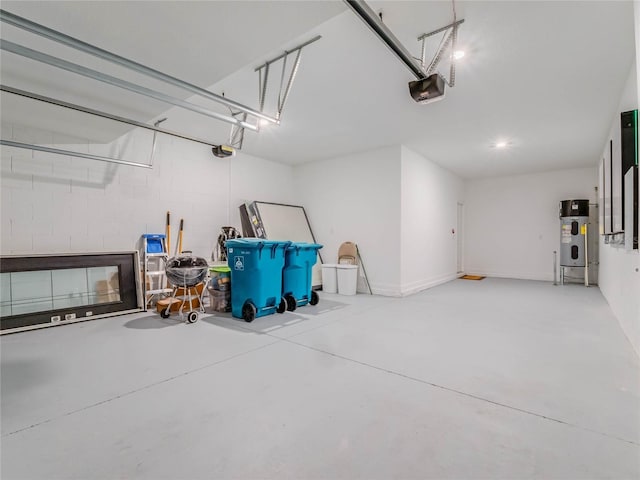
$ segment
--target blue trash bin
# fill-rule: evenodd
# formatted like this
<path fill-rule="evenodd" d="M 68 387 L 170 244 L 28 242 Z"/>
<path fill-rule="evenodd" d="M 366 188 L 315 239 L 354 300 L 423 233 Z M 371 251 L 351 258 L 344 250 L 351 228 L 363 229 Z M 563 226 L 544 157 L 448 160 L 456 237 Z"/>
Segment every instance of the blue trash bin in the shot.
<path fill-rule="evenodd" d="M 286 248 L 285 259 L 285 263 L 283 271 L 283 297 L 286 303 L 287 310 L 293 311 L 299 306 L 309 304 L 314 305 L 318 303 L 319 299 L 318 293 L 312 290 L 312 271 L 313 267 L 317 261 L 317 251 L 323 246 L 319 244 L 299 242 L 293 242 Z"/>
<path fill-rule="evenodd" d="M 228 254 L 228 264 L 231 270 L 231 279 L 232 291 L 231 295 L 232 315 L 237 318 L 241 318 L 248 322 L 252 321 L 257 317 L 268 315 L 273 313 L 284 305 L 282 298 L 282 271 L 285 259 L 285 250 L 289 245 L 290 241 L 276 241 L 252 238 L 229 239 L 225 244 Z"/>

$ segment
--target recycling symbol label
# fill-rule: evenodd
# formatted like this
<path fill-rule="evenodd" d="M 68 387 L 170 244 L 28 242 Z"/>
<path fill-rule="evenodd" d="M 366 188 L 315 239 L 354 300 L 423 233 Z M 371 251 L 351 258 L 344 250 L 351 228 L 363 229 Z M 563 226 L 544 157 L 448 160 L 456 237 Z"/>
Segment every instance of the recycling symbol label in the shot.
<path fill-rule="evenodd" d="M 244 257 L 242 256 L 236 256 L 234 262 L 234 269 L 236 270 L 240 270 L 240 271 L 244 270 Z"/>

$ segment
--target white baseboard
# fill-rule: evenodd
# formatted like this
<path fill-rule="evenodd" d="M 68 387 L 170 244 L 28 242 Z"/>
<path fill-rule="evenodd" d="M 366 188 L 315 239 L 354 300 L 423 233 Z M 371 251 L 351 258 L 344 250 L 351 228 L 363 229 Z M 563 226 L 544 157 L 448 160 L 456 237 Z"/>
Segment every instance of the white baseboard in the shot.
<path fill-rule="evenodd" d="M 407 284 L 401 286 L 401 296 L 407 296 L 448 282 L 457 278 L 458 274 L 454 273 L 440 276 L 435 278 L 429 279 L 425 279 Z"/>
<path fill-rule="evenodd" d="M 435 286 L 454 280 L 459 275 L 455 274 L 449 274 L 434 278 L 421 280 L 405 285 L 376 283 L 372 283 L 371 286 L 372 292 L 377 295 L 396 297 L 404 297 Z M 358 293 L 369 293 L 366 290 L 362 291 L 359 288 Z"/>
<path fill-rule="evenodd" d="M 400 286 L 396 284 L 372 283 L 371 287 L 372 294 L 392 297 L 402 297 Z M 358 289 L 358 293 L 369 293 L 368 289 L 362 290 Z"/>

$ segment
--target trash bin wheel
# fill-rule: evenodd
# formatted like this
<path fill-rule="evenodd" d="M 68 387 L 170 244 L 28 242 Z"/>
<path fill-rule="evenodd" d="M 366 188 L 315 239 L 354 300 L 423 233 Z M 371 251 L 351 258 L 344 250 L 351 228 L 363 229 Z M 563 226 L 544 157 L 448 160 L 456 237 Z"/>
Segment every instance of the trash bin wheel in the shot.
<path fill-rule="evenodd" d="M 198 313 L 194 311 L 193 311 L 189 313 L 187 317 L 187 323 L 195 323 L 198 319 Z"/>
<path fill-rule="evenodd" d="M 253 321 L 255 318 L 257 311 L 256 307 L 251 303 L 247 303 L 243 306 L 242 311 L 242 317 L 245 321 L 249 323 Z"/>
<path fill-rule="evenodd" d="M 170 317 L 170 307 L 168 307 L 166 308 L 161 310 L 160 314 L 162 318 L 166 318 L 165 319 Z"/>
<path fill-rule="evenodd" d="M 281 300 L 277 308 L 276 307 L 276 312 L 281 314 L 285 312 L 287 308 L 287 304 L 285 299 L 283 298 L 281 298 Z"/>
<path fill-rule="evenodd" d="M 319 300 L 319 296 L 317 292 L 312 290 L 311 295 L 309 302 L 310 305 L 314 305 L 318 304 Z"/>
<path fill-rule="evenodd" d="M 287 305 L 287 310 L 292 312 L 296 310 L 297 306 L 297 301 L 293 295 L 289 294 L 284 297 Z"/>

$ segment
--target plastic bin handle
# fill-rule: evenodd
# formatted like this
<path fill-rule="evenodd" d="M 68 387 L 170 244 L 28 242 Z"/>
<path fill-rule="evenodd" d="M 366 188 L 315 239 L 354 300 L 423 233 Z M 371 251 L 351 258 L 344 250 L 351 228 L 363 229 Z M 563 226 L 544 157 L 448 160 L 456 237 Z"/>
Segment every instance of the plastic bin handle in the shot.
<path fill-rule="evenodd" d="M 277 242 L 276 244 L 275 242 L 271 247 L 271 258 L 273 259 L 275 258 L 278 246 Z"/>
<path fill-rule="evenodd" d="M 259 259 L 261 259 L 261 254 L 262 250 L 264 247 L 264 243 L 262 242 L 260 242 L 258 246 L 258 249 Z"/>

